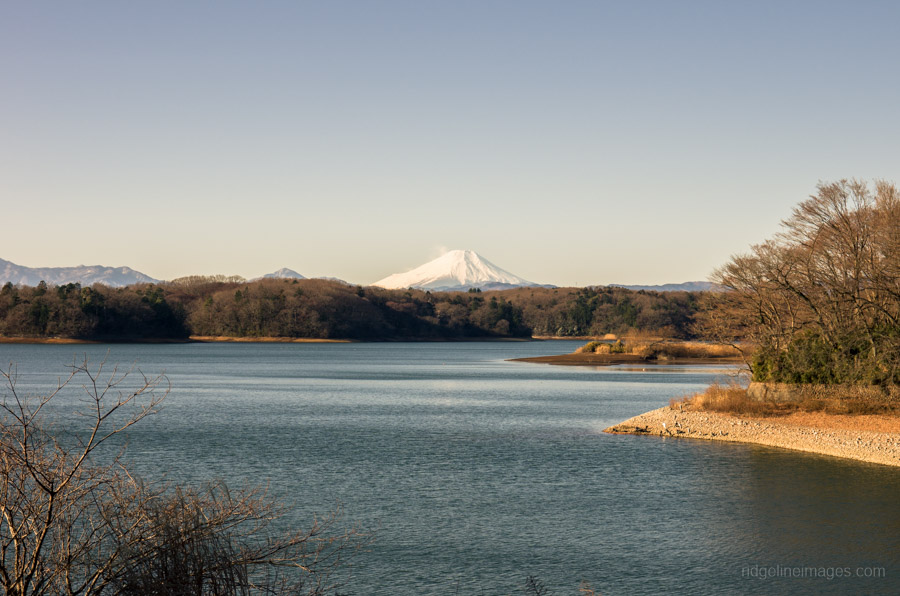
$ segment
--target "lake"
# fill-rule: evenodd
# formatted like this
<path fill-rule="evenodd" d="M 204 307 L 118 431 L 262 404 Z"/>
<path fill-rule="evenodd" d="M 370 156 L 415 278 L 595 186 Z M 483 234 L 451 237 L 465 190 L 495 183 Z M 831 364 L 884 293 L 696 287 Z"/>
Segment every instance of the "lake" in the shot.
<path fill-rule="evenodd" d="M 299 521 L 342 503 L 347 521 L 378 530 L 373 548 L 356 558 L 347 591 L 356 594 L 519 594 L 527 576 L 537 577 L 557 594 L 577 594 L 582 579 L 603 594 L 801 594 L 900 593 L 900 469 L 750 445 L 603 434 L 602 429 L 708 385 L 727 371 L 706 367 L 567 367 L 511 362 L 507 358 L 568 353 L 584 342 L 528 342 L 301 344 L 0 345 L 0 362 L 17 362 L 22 390 L 44 393 L 75 357 L 137 365 L 147 375 L 165 371 L 174 386 L 162 412 L 131 429 L 126 456 L 143 476 L 194 484 L 220 477 L 236 488 L 246 481 L 269 484 L 272 492 L 292 503 Z M 64 394 L 53 412 L 63 415 L 72 408 L 72 397 Z M 796 567 L 808 577 L 784 577 Z"/>

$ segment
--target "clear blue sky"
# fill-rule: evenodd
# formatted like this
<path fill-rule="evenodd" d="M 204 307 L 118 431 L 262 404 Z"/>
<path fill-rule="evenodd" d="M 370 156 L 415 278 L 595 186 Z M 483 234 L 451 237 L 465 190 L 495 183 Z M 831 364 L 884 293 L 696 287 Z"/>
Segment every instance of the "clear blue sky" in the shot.
<path fill-rule="evenodd" d="M 0 257 L 26 266 L 127 265 L 159 278 L 218 273 L 255 276 L 286 266 L 308 276 L 334 276 L 365 284 L 436 257 L 443 248 L 472 248 L 496 264 L 534 282 L 568 285 L 675 282 L 702 279 L 730 256 L 773 234 L 792 207 L 825 181 L 848 177 L 900 181 L 900 2 L 542 2 L 481 0 L 474 2 L 4 2 L 0 8 Z"/>

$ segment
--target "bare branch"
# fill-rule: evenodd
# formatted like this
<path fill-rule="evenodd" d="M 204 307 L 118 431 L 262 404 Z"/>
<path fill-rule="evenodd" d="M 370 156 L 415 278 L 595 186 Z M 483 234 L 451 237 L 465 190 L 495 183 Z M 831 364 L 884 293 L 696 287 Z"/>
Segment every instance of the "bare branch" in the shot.
<path fill-rule="evenodd" d="M 69 375 L 45 396 L 20 396 L 15 364 L 0 373 L 5 387 L 0 406 L 0 507 L 0 586 L 4 593 L 18 595 L 67 594 L 71 595 L 205 593 L 252 594 L 332 594 L 339 583 L 332 576 L 351 554 L 369 542 L 372 536 L 355 528 L 339 532 L 340 508 L 301 531 L 285 531 L 282 520 L 288 510 L 260 487 L 231 491 L 221 483 L 198 489 L 144 483 L 121 464 L 120 454 L 101 466 L 91 456 L 101 445 L 157 411 L 172 387 L 164 375 L 149 377 L 138 370 L 107 366 L 106 358 L 93 367 L 86 358 L 71 365 Z M 65 441 L 50 431 L 43 407 L 77 379 L 83 403 L 76 420 L 88 423 L 82 429 L 68 430 Z"/>

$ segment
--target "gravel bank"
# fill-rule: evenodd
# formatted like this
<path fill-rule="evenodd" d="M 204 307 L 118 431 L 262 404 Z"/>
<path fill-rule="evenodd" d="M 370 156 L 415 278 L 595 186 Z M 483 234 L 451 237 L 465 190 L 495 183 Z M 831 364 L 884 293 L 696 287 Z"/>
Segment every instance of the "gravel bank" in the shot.
<path fill-rule="evenodd" d="M 800 425 L 781 422 L 776 418 L 754 419 L 709 412 L 685 411 L 667 406 L 635 417 L 609 428 L 605 432 L 620 434 L 642 434 L 750 443 L 816 453 L 893 466 L 900 466 L 900 433 L 834 428 L 835 424 Z"/>

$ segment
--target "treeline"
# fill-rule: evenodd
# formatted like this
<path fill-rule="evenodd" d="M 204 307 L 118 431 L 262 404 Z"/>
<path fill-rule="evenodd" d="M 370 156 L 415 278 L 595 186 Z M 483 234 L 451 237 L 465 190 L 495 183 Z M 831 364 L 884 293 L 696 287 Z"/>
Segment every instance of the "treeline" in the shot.
<path fill-rule="evenodd" d="M 702 292 L 659 292 L 640 290 L 636 291 L 618 287 L 597 287 L 593 288 L 523 288 L 504 291 L 503 295 L 511 302 L 522 309 L 524 319 L 535 335 L 544 336 L 600 336 L 611 333 L 621 335 L 642 332 L 669 337 L 685 339 L 696 339 L 695 321 Z"/>
<path fill-rule="evenodd" d="M 190 333 L 185 325 L 185 312 L 182 304 L 168 299 L 164 287 L 146 285 L 123 288 L 112 288 L 97 284 L 85 288 L 76 283 L 50 287 L 42 281 L 37 287 L 17 287 L 8 282 L 0 290 L 0 335 L 28 337 L 57 337 L 91 339 L 151 339 L 155 338 L 178 339 L 187 337 Z"/>
<path fill-rule="evenodd" d="M 433 293 L 416 290 L 391 290 L 347 285 L 336 281 L 268 279 L 245 283 L 238 278 L 192 276 L 161 285 L 140 285 L 123 288 L 81 285 L 17 287 L 7 283 L 0 291 L 0 335 L 30 337 L 64 337 L 88 339 L 183 339 L 190 336 L 279 337 L 334 339 L 441 339 L 548 336 L 578 336 L 641 331 L 683 338 L 693 337 L 692 324 L 698 308 L 698 293 L 661 293 L 612 288 L 525 288 L 495 292 Z"/>
<path fill-rule="evenodd" d="M 350 286 L 339 282 L 324 280 L 282 280 L 274 279 L 241 284 L 199 284 L 173 289 L 171 299 L 183 304 L 187 313 L 186 324 L 193 335 L 251 337 L 273 336 L 342 339 L 392 339 L 396 338 L 429 339 L 478 337 L 529 337 L 532 331 L 523 321 L 522 312 L 500 295 L 484 296 L 476 293 L 462 294 L 434 294 L 418 291 L 400 291 L 369 287 Z"/>

